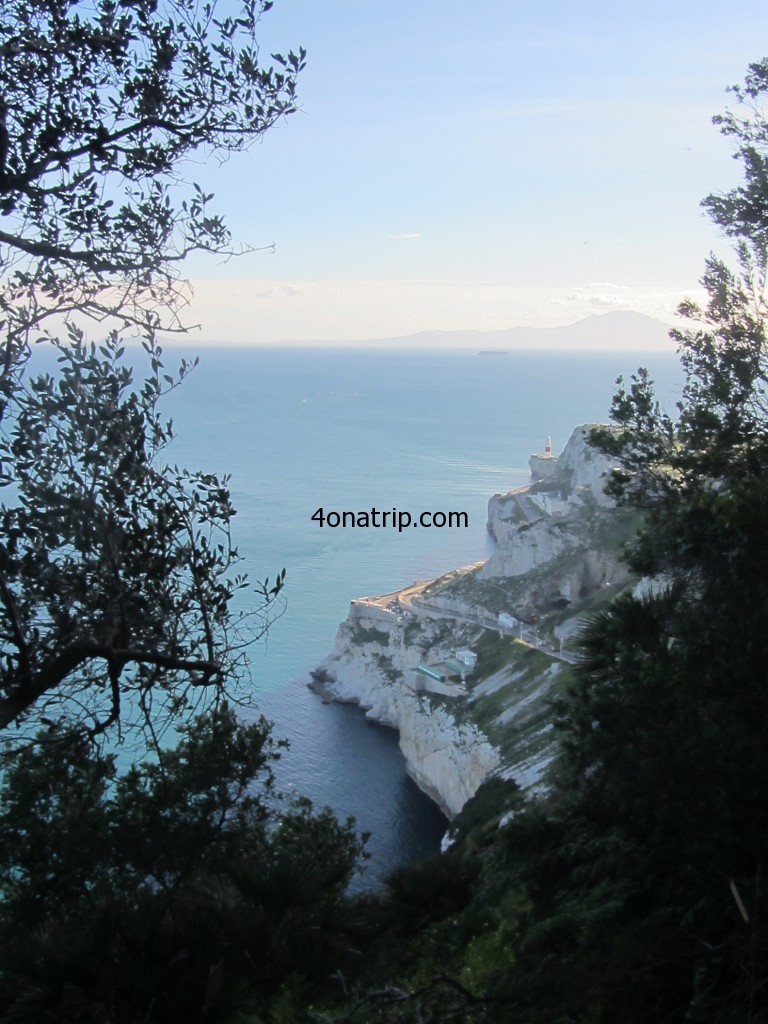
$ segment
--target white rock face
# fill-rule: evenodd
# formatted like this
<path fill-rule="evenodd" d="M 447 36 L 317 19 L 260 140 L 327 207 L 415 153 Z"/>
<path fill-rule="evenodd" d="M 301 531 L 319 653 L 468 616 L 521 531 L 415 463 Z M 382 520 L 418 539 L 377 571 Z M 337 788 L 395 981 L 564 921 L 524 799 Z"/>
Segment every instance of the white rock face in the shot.
<path fill-rule="evenodd" d="M 506 523 L 492 531 L 497 540 L 497 548 L 477 575 L 480 580 L 492 580 L 497 577 L 515 577 L 524 575 L 532 570 L 551 562 L 563 553 L 572 549 L 577 539 L 565 520 L 543 517 L 529 525 L 513 527 Z M 494 519 L 494 513 L 489 513 L 489 520 Z"/>
<path fill-rule="evenodd" d="M 430 710 L 423 698 L 418 707 L 411 702 L 404 707 L 399 726 L 401 748 L 405 757 L 409 772 L 421 789 L 437 802 L 449 818 L 454 817 L 480 786 L 500 764 L 499 754 L 482 734 L 473 727 L 457 723 L 452 716 L 443 709 Z"/>
<path fill-rule="evenodd" d="M 332 699 L 357 703 L 366 710 L 367 717 L 397 729 L 408 772 L 423 791 L 435 801 L 449 818 L 453 818 L 500 763 L 500 756 L 483 734 L 473 726 L 457 722 L 445 708 L 432 708 L 426 694 L 415 689 L 408 681 L 420 659 L 418 652 L 403 646 L 388 649 L 388 654 L 401 671 L 399 678 L 391 679 L 379 668 L 380 646 L 374 643 L 358 645 L 353 642 L 353 633 L 347 623 L 343 623 L 338 632 L 333 652 L 320 668 L 331 678 L 322 685 L 322 692 Z M 361 620 L 360 626 L 382 629 L 381 622 Z M 390 637 L 396 641 L 399 634 L 393 629 Z"/>
<path fill-rule="evenodd" d="M 558 461 L 558 471 L 555 478 L 571 474 L 570 485 L 574 493 L 574 499 L 583 498 L 586 494 L 601 507 L 608 508 L 613 506 L 613 500 L 604 493 L 606 477 L 610 472 L 613 464 L 607 457 L 590 446 L 587 439 L 590 428 L 588 424 L 575 429 Z"/>
<path fill-rule="evenodd" d="M 624 580 L 628 572 L 614 551 L 600 551 L 593 541 L 592 531 L 596 518 L 612 509 L 615 503 L 604 492 L 605 479 L 611 468 L 611 461 L 591 447 L 587 441 L 589 426 L 576 427 L 557 463 L 557 470 L 546 484 L 546 493 L 537 493 L 535 485 L 491 497 L 488 508 L 488 528 L 497 543 L 496 549 L 477 575 L 480 581 L 520 577 L 538 570 L 549 569 L 550 576 L 539 588 L 543 600 L 561 599 L 570 602 L 592 589 Z"/>

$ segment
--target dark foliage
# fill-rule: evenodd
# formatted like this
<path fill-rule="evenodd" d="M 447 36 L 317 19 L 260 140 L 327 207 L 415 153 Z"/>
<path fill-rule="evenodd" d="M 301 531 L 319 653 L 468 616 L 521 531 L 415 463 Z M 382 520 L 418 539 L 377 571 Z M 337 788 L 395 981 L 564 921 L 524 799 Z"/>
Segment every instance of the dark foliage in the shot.
<path fill-rule="evenodd" d="M 738 138 L 746 182 L 726 196 L 710 197 L 705 204 L 738 240 L 739 274 L 712 257 L 703 282 L 710 297 L 705 310 L 685 302 L 680 312 L 702 326 L 675 332 L 687 380 L 676 417 L 659 409 L 649 377 L 643 370 L 614 396 L 613 428 L 597 432 L 593 441 L 620 462 L 609 488 L 619 502 L 644 512 L 646 525 L 629 556 L 634 568 L 654 579 L 646 596 L 623 597 L 591 622 L 580 639 L 584 660 L 576 683 L 558 707 L 564 754 L 559 802 L 541 816 L 522 816 L 509 829 L 509 863 L 529 897 L 530 908 L 508 988 L 530 1015 L 525 1019 L 754 1022 L 768 1020 L 766 897 L 763 879 L 768 861 L 768 813 L 763 795 L 768 785 L 768 691 L 765 686 L 768 640 L 764 625 L 768 611 L 768 421 L 766 417 L 766 228 L 754 212 L 765 206 L 766 128 L 758 107 L 747 123 L 730 114 L 718 120 L 725 132 Z M 738 100 L 758 100 L 768 89 L 768 63 L 754 65 Z"/>
<path fill-rule="evenodd" d="M 137 765 L 119 776 L 113 758 L 97 757 L 79 734 L 50 733 L 18 757 L 4 777 L 0 818 L 0 892 L 4 911 L 0 937 L 0 1012 L 3 1020 L 226 1021 L 238 1006 L 257 999 L 269 1001 L 294 974 L 310 983 L 343 965 L 354 952 L 359 921 L 342 894 L 363 850 L 350 822 L 340 825 L 328 811 L 316 815 L 306 802 L 283 809 L 272 792 L 270 764 L 277 755 L 264 720 L 245 727 L 225 708 L 185 725 L 180 743 L 153 762 Z"/>
<path fill-rule="evenodd" d="M 164 451 L 174 433 L 159 411 L 160 398 L 186 375 L 165 373 L 157 329 L 180 329 L 177 266 L 191 252 L 233 253 L 228 229 L 201 188 L 184 175 L 188 158 L 220 159 L 251 144 L 295 106 L 295 85 L 304 51 L 260 61 L 256 27 L 271 0 L 245 0 L 225 8 L 179 0 L 3 2 L 0 35 L 0 488 L 0 725 L 4 738 L 0 838 L 0 1017 L 7 1021 L 126 1022 L 228 1021 L 240 1010 L 268 1006 L 283 986 L 310 985 L 353 955 L 358 922 L 343 894 L 363 848 L 351 825 L 301 803 L 285 807 L 275 795 L 270 765 L 277 754 L 267 723 L 240 724 L 225 701 L 244 676 L 246 649 L 265 631 L 285 574 L 250 587 L 229 531 L 234 513 L 226 480 L 168 465 Z M 36 341 L 47 341 L 56 370 L 40 373 L 29 352 Z M 144 371 L 135 376 L 126 361 L 126 341 L 143 344 Z M 118 772 L 115 749 L 140 756 L 128 771 Z M 86 321 L 98 321 L 99 345 L 86 341 Z"/>
<path fill-rule="evenodd" d="M 158 400 L 175 379 L 163 374 L 160 348 L 147 344 L 148 373 L 142 384 L 135 383 L 118 340 L 113 336 L 97 349 L 74 332 L 66 344 L 57 345 L 57 375 L 32 376 L 15 394 L 0 435 L 0 466 L 6 499 L 0 506 L 0 727 L 44 721 L 76 723 L 93 737 L 113 727 L 141 726 L 153 744 L 171 719 L 227 692 L 243 669 L 244 648 L 264 633 L 270 605 L 282 586 L 283 574 L 255 588 L 242 614 L 232 611 L 233 596 L 248 586 L 229 532 L 234 513 L 226 480 L 169 466 L 162 460 L 173 429 L 159 417 Z"/>

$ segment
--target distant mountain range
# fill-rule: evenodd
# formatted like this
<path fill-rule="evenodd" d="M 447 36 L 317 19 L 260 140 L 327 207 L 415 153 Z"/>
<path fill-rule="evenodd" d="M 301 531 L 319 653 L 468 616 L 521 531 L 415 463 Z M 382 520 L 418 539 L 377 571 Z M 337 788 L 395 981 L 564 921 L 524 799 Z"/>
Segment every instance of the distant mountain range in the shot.
<path fill-rule="evenodd" d="M 473 348 L 483 352 L 512 349 L 606 349 L 616 348 L 641 350 L 674 351 L 674 344 L 668 337 L 670 326 L 657 319 L 636 312 L 626 311 L 589 316 L 571 325 L 552 328 L 519 327 L 490 331 L 459 330 L 455 331 L 426 331 L 407 336 L 383 339 L 365 343 L 378 346 L 385 344 L 392 347 Z"/>

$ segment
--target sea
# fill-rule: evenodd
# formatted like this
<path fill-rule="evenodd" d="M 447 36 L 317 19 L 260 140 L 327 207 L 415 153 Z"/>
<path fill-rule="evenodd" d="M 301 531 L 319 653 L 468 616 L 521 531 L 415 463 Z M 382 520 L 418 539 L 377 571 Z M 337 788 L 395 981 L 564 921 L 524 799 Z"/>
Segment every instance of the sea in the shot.
<path fill-rule="evenodd" d="M 375 887 L 393 869 L 436 853 L 448 825 L 444 815 L 408 778 L 395 731 L 369 722 L 357 706 L 326 704 L 308 688 L 310 673 L 331 651 L 335 634 L 354 597 L 383 594 L 489 556 L 492 543 L 485 528 L 488 497 L 530 482 L 528 460 L 551 436 L 555 453 L 562 450 L 576 425 L 607 421 L 616 378 L 646 366 L 656 381 L 659 400 L 671 413 L 680 394 L 682 375 L 676 355 L 622 352 L 513 351 L 505 355 L 484 355 L 475 351 L 330 348 L 207 347 L 183 350 L 184 359 L 199 357 L 199 366 L 163 402 L 162 411 L 174 420 L 176 436 L 168 455 L 171 462 L 228 476 L 237 514 L 232 527 L 245 570 L 257 582 L 285 568 L 284 608 L 250 656 L 251 695 L 246 717 L 262 713 L 274 723 L 274 735 L 291 743 L 278 766 L 278 784 L 285 793 L 308 796 L 317 807 L 330 806 L 341 818 L 354 817 L 359 830 L 369 832 L 369 860 L 358 886 Z M 320 525 L 317 509 L 329 512 L 467 513 L 468 526 L 419 528 L 373 527 Z M 169 371 L 181 357 L 170 347 L 164 357 Z"/>

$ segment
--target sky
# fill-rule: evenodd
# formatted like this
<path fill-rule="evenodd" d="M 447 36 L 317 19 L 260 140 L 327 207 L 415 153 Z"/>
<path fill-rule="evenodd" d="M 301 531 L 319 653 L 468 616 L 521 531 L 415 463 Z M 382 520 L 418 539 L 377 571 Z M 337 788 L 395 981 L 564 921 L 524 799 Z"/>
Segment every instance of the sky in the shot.
<path fill-rule="evenodd" d="M 225 263 L 197 257 L 186 266 L 195 294 L 186 320 L 201 325 L 192 338 L 233 343 L 346 342 L 398 337 L 428 330 L 493 330 L 517 326 L 557 326 L 611 310 L 634 310 L 671 322 L 683 296 L 701 297 L 699 282 L 707 253 L 731 251 L 699 207 L 703 196 L 736 184 L 741 170 L 710 118 L 735 102 L 725 88 L 742 80 L 748 64 L 768 54 L 768 4 L 746 0 L 728 6 L 712 0 L 651 0 L 645 3 L 494 0 L 323 0 L 277 0 L 260 25 L 261 55 L 305 47 L 308 66 L 299 78 L 299 111 L 269 131 L 257 145 L 225 162 L 193 167 L 190 174 L 212 192 L 237 241 L 255 250 Z"/>

